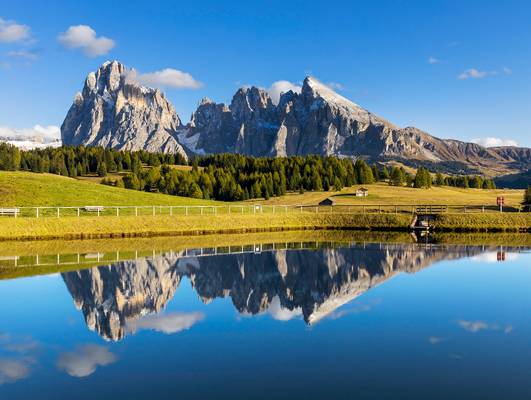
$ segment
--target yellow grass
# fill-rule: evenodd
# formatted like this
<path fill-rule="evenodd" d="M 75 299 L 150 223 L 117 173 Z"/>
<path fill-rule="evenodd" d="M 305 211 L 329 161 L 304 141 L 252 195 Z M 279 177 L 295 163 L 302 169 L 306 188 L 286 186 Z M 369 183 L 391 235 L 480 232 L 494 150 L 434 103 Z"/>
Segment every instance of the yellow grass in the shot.
<path fill-rule="evenodd" d="M 223 204 L 218 202 L 203 200 L 123 189 L 99 184 L 100 178 L 96 182 L 92 181 L 85 181 L 49 174 L 42 174 L 27 172 L 18 172 L 0 171 L 0 206 L 69 206 L 102 205 L 203 205 Z"/>
<path fill-rule="evenodd" d="M 357 197 L 353 195 L 359 186 L 344 189 L 340 192 L 307 192 L 303 194 L 290 194 L 260 202 L 267 204 L 298 205 L 314 205 L 327 198 L 332 196 L 338 205 L 355 204 L 371 204 L 392 205 L 399 204 L 408 205 L 431 204 L 466 205 L 496 205 L 496 197 L 501 196 L 505 197 L 505 201 L 508 206 L 518 206 L 523 198 L 524 191 L 515 189 L 498 189 L 494 190 L 472 189 L 463 189 L 451 187 L 433 187 L 429 189 L 419 189 L 407 187 L 399 187 L 389 186 L 386 182 L 362 186 L 369 190 L 369 197 Z"/>
<path fill-rule="evenodd" d="M 78 238 L 179 235 L 272 231 L 307 229 L 374 229 L 378 230 L 395 229 L 407 229 L 411 219 L 411 215 L 403 214 L 319 214 L 305 213 L 269 214 L 192 215 L 123 216 L 119 217 L 107 216 L 96 217 L 28 218 L 18 218 L 6 217 L 0 219 L 0 240 L 19 239 Z"/>

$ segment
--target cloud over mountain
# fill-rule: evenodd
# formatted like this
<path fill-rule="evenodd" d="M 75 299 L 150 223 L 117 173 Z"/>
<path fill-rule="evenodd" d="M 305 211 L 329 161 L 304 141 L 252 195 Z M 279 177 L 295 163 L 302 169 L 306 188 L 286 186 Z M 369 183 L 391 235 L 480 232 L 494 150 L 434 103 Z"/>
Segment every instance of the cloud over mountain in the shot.
<path fill-rule="evenodd" d="M 71 26 L 63 33 L 59 35 L 58 40 L 63 46 L 69 49 L 79 49 L 86 55 L 90 57 L 95 57 L 107 54 L 111 49 L 115 47 L 115 41 L 104 36 L 97 36 L 96 31 L 88 25 L 78 25 L 76 26 Z"/>

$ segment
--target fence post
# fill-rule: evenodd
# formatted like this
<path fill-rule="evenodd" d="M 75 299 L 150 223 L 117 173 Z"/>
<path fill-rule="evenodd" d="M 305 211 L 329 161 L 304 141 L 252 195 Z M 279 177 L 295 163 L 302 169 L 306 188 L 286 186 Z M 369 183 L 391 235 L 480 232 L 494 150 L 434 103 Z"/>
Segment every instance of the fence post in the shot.
<path fill-rule="evenodd" d="M 119 207 L 116 207 L 116 216 L 119 217 Z"/>
<path fill-rule="evenodd" d="M 97 211 L 97 215 L 99 218 L 100 214 L 100 210 L 98 207 Z"/>
<path fill-rule="evenodd" d="M 300 207 L 300 211 L 302 214 L 303 210 L 303 208 L 301 205 Z"/>
<path fill-rule="evenodd" d="M 399 213 L 398 212 L 398 207 L 399 206 L 395 205 L 395 214 Z"/>
<path fill-rule="evenodd" d="M 203 206 L 201 206 L 200 210 L 200 214 L 203 215 Z"/>
<path fill-rule="evenodd" d="M 138 208 L 139 207 L 135 206 L 135 216 L 138 216 Z"/>
<path fill-rule="evenodd" d="M 37 206 L 36 211 L 36 218 L 39 218 L 39 209 Z"/>
<path fill-rule="evenodd" d="M 60 209 L 61 208 L 57 207 L 57 218 L 61 217 L 60 216 Z"/>
<path fill-rule="evenodd" d="M 365 214 L 366 208 L 364 204 L 363 207 L 363 214 Z"/>
<path fill-rule="evenodd" d="M 482 213 L 486 212 L 485 211 L 485 207 L 483 204 L 482 209 Z"/>
<path fill-rule="evenodd" d="M 318 213 L 318 206 L 316 206 L 315 209 L 316 213 Z"/>
<path fill-rule="evenodd" d="M 185 209 L 185 215 L 188 215 L 188 206 L 186 206 Z"/>
<path fill-rule="evenodd" d="M 170 206 L 170 210 L 169 211 L 171 217 L 173 214 L 173 210 L 172 212 L 173 208 L 174 207 Z"/>
<path fill-rule="evenodd" d="M 80 208 L 77 208 L 77 217 L 81 216 L 80 215 Z"/>
<path fill-rule="evenodd" d="M 155 206 L 153 206 L 152 209 L 152 215 L 155 216 Z"/>

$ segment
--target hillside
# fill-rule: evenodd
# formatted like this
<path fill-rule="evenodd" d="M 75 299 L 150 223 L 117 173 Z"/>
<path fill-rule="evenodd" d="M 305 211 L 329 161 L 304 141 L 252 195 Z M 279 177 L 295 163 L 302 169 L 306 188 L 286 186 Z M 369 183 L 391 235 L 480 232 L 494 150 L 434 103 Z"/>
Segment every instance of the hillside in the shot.
<path fill-rule="evenodd" d="M 219 202 L 203 200 L 117 188 L 88 181 L 83 181 L 57 175 L 26 172 L 14 172 L 0 171 L 0 206 L 74 206 L 97 205 L 198 205 L 219 204 Z"/>
<path fill-rule="evenodd" d="M 269 204 L 288 205 L 293 204 L 314 205 L 326 198 L 333 197 L 337 205 L 348 204 L 396 205 L 433 204 L 464 205 L 495 205 L 497 196 L 504 196 L 507 206 L 518 206 L 523 198 L 524 191 L 512 189 L 497 189 L 493 190 L 477 189 L 465 189 L 445 186 L 441 187 L 433 187 L 429 189 L 419 189 L 408 187 L 395 187 L 383 182 L 364 186 L 369 189 L 369 195 L 365 197 L 356 197 L 354 193 L 358 187 L 345 188 L 340 192 L 307 192 L 303 194 L 290 193 L 284 196 L 272 198 L 262 203 Z"/>

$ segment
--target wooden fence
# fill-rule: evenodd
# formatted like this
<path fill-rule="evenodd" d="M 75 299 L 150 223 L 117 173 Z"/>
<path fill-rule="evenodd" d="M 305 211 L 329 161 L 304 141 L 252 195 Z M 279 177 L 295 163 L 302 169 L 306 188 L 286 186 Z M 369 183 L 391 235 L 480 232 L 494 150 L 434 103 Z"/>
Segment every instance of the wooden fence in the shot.
<path fill-rule="evenodd" d="M 35 218 L 53 217 L 58 218 L 64 217 L 105 216 L 149 216 L 166 215 L 170 216 L 185 215 L 206 215 L 211 216 L 231 214 L 253 214 L 322 213 L 359 214 L 368 213 L 372 214 L 379 213 L 437 214 L 444 213 L 475 213 L 498 212 L 521 212 L 521 207 L 502 207 L 491 205 L 423 205 L 399 204 L 395 205 L 383 204 L 332 205 L 328 206 L 312 205 L 274 205 L 252 204 L 236 204 L 232 205 L 200 206 L 170 206 L 164 205 L 142 206 L 100 206 L 96 205 L 86 206 L 44 206 L 0 208 L 0 216 Z"/>

